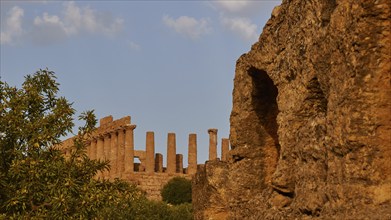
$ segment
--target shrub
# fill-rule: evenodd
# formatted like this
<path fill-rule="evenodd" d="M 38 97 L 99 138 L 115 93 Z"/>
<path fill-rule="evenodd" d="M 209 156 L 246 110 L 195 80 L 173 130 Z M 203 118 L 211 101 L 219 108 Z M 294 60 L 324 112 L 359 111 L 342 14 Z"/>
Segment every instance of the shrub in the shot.
<path fill-rule="evenodd" d="M 145 220 L 149 220 L 153 219 L 160 220 L 193 220 L 192 205 L 189 203 L 185 203 L 178 205 L 171 205 L 161 201 L 148 200 L 145 197 L 136 201 L 127 201 L 129 202 L 122 201 L 122 203 L 118 204 L 109 205 L 105 207 L 98 213 L 99 219 L 122 219 Z"/>
<path fill-rule="evenodd" d="M 192 204 L 190 203 L 184 203 L 182 204 L 170 207 L 171 211 L 171 215 L 170 219 L 175 220 L 184 220 L 189 219 L 189 220 L 193 219 L 193 213 Z"/>
<path fill-rule="evenodd" d="M 192 199 L 191 181 L 186 179 L 182 177 L 175 177 L 169 181 L 162 189 L 161 191 L 161 195 L 164 201 L 168 203 L 176 205 L 184 203 L 191 203 Z"/>

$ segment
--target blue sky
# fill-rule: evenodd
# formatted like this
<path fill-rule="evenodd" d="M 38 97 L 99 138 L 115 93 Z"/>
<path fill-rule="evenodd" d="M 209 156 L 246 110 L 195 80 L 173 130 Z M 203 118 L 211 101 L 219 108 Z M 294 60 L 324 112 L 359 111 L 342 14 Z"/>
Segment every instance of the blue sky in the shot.
<path fill-rule="evenodd" d="M 167 132 L 175 132 L 177 141 L 177 153 L 182 153 L 187 167 L 187 142 L 189 133 L 197 133 L 198 149 L 198 163 L 203 163 L 208 157 L 208 128 L 218 128 L 218 152 L 220 153 L 221 138 L 229 136 L 229 117 L 232 106 L 232 91 L 236 60 L 244 53 L 250 50 L 251 45 L 256 41 L 273 8 L 282 1 L 110 1 L 1 1 L 0 71 L 2 80 L 7 82 L 11 85 L 20 86 L 26 75 L 45 68 L 56 72 L 60 86 L 60 94 L 74 103 L 73 107 L 79 112 L 94 109 L 98 118 L 109 115 L 118 118 L 128 115 L 132 116 L 132 124 L 136 124 L 135 135 L 136 149 L 145 149 L 145 131 L 155 131 L 156 152 L 166 154 Z"/>

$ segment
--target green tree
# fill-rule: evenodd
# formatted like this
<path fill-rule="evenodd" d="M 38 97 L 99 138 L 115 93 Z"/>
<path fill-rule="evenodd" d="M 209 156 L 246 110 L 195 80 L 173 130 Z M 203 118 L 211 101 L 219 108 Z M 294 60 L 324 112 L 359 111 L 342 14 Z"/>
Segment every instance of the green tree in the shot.
<path fill-rule="evenodd" d="M 82 113 L 78 120 L 85 120 L 85 125 L 80 127 L 74 139 L 74 145 L 71 149 L 70 155 L 66 157 L 57 147 L 61 143 L 60 138 L 70 133 L 73 126 L 73 116 L 75 112 L 71 104 L 63 97 L 57 97 L 59 89 L 54 72 L 47 70 L 39 70 L 35 74 L 26 76 L 25 81 L 20 89 L 10 86 L 5 82 L 0 81 L 0 219 L 128 219 L 143 220 L 156 219 L 179 220 L 192 219 L 192 204 L 185 204 L 177 206 L 169 205 L 163 202 L 150 201 L 146 198 L 145 194 L 134 186 L 120 180 L 112 182 L 93 178 L 97 173 L 109 169 L 109 161 L 90 160 L 86 154 L 86 143 L 97 122 L 92 110 Z"/>
<path fill-rule="evenodd" d="M 87 111 L 78 118 L 86 122 L 84 126 L 80 127 L 69 157 L 65 158 L 61 151 L 55 147 L 60 143 L 60 138 L 71 132 L 73 125 L 72 118 L 75 112 L 71 105 L 65 98 L 56 96 L 59 90 L 54 73 L 48 70 L 39 70 L 34 74 L 26 77 L 21 89 L 9 86 L 6 82 L 0 81 L 0 211 L 0 217 L 38 219 L 46 218 L 53 219 L 93 219 L 98 217 L 103 208 L 109 209 L 105 213 L 115 212 L 122 205 L 131 206 L 133 201 L 145 198 L 144 194 L 133 186 L 118 180 L 114 182 L 100 181 L 93 178 L 97 172 L 109 169 L 108 161 L 90 160 L 86 155 L 86 141 L 95 127 L 96 119 L 92 111 Z"/>
<path fill-rule="evenodd" d="M 162 188 L 161 193 L 163 200 L 164 201 L 168 203 L 176 205 L 184 203 L 191 203 L 192 199 L 192 194 L 191 181 L 185 178 L 181 177 L 174 177 Z"/>

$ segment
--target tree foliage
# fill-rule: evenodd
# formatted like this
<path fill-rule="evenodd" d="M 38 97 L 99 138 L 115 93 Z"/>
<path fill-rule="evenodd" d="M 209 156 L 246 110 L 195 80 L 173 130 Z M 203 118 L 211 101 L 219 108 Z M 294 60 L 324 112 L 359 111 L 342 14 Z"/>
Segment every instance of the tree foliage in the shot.
<path fill-rule="evenodd" d="M 162 188 L 161 193 L 163 200 L 164 201 L 168 202 L 168 203 L 176 205 L 184 203 L 191 203 L 192 199 L 192 194 L 191 181 L 186 179 L 187 178 L 179 177 L 174 177 Z"/>
<path fill-rule="evenodd" d="M 110 181 L 93 178 L 97 173 L 109 169 L 109 161 L 90 160 L 86 154 L 86 143 L 97 122 L 93 111 L 85 111 L 78 119 L 85 121 L 85 125 L 80 127 L 74 139 L 74 145 L 71 149 L 70 155 L 66 157 L 58 147 L 61 142 L 60 139 L 72 131 L 74 110 L 71 103 L 63 97 L 58 97 L 59 86 L 53 71 L 45 70 L 38 70 L 35 74 L 26 76 L 25 81 L 20 89 L 10 86 L 5 82 L 0 81 L 0 218 L 13 219 L 192 219 L 191 205 L 174 207 L 162 202 L 148 201 L 144 193 L 134 186 L 120 180 Z"/>
<path fill-rule="evenodd" d="M 73 126 L 72 117 L 75 111 L 64 97 L 55 97 L 58 90 L 58 83 L 56 83 L 54 73 L 47 70 L 40 70 L 33 76 L 28 75 L 20 90 L 15 87 L 10 87 L 7 83 L 0 81 L 0 111 L 1 159 L 0 169 L 4 174 L 8 173 L 13 160 L 22 158 L 28 155 L 35 156 L 55 144 L 59 143 L 59 138 L 70 132 Z"/>
<path fill-rule="evenodd" d="M 0 82 L 0 180 L 0 212 L 11 218 L 51 218 L 55 219 L 70 218 L 92 218 L 97 215 L 99 209 L 118 198 L 143 196 L 135 188 L 121 182 L 112 183 L 105 181 L 98 181 L 92 178 L 97 172 L 108 168 L 108 161 L 89 160 L 85 153 L 85 141 L 97 122 L 92 111 L 85 112 L 78 118 L 87 122 L 80 128 L 69 158 L 65 158 L 61 151 L 55 147 L 60 143 L 60 138 L 71 132 L 73 125 L 73 116 L 75 112 L 70 103 L 63 97 L 57 97 L 59 85 L 53 72 L 46 70 L 40 70 L 34 74 L 26 77 L 21 89 L 9 86 L 6 82 Z"/>

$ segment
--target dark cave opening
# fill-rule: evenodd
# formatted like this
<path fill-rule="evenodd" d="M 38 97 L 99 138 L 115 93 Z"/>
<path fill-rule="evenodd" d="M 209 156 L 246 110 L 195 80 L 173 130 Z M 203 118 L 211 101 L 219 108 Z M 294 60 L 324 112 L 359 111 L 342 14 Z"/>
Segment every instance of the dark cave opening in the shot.
<path fill-rule="evenodd" d="M 252 109 L 255 114 L 254 128 L 257 135 L 254 144 L 260 147 L 262 155 L 264 176 L 263 177 L 264 183 L 268 185 L 271 184 L 272 176 L 276 169 L 280 153 L 280 147 L 278 135 L 278 129 L 277 116 L 279 112 L 277 101 L 278 89 L 271 78 L 269 76 L 266 71 L 254 68 L 250 68 L 248 72 L 252 80 L 252 92 L 251 96 L 252 102 Z"/>
<path fill-rule="evenodd" d="M 253 89 L 252 97 L 253 101 L 253 107 L 256 113 L 260 123 L 266 131 L 269 136 L 274 139 L 275 146 L 279 149 L 278 132 L 277 116 L 279 112 L 277 103 L 278 89 L 274 84 L 272 80 L 265 71 L 254 68 L 250 68 L 249 75 L 252 77 Z"/>

